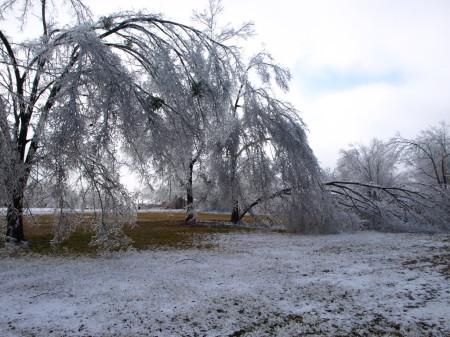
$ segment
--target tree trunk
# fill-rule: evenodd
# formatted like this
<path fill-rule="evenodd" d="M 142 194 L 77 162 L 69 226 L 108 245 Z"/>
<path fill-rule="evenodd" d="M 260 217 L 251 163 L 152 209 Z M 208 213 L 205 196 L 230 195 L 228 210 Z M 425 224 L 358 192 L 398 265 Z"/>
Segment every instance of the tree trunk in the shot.
<path fill-rule="evenodd" d="M 231 195 L 232 209 L 231 218 L 231 223 L 236 224 L 240 221 L 239 212 L 238 188 L 237 183 L 237 160 L 236 155 L 234 152 L 231 157 L 230 164 L 231 165 L 230 169 L 231 169 L 230 175 Z"/>
<path fill-rule="evenodd" d="M 11 160 L 16 164 L 12 164 L 15 169 L 16 177 L 9 177 L 6 185 L 11 192 L 10 198 L 7 207 L 6 221 L 7 225 L 6 232 L 6 242 L 11 242 L 18 245 L 26 242 L 24 234 L 23 214 L 25 193 L 31 169 L 30 163 L 32 160 L 37 147 L 34 141 L 30 142 L 30 146 L 27 154 L 24 149 L 27 143 L 26 134 L 21 127 L 21 134 L 18 140 L 18 143 L 16 156 L 13 155 Z"/>
<path fill-rule="evenodd" d="M 231 215 L 231 221 L 233 224 L 237 224 L 241 219 L 239 212 L 239 204 L 237 200 L 236 200 L 234 201 L 233 202 L 233 207 Z"/>
<path fill-rule="evenodd" d="M 11 242 L 15 244 L 20 244 L 25 242 L 24 230 L 23 223 L 23 193 L 19 193 L 19 195 L 13 198 L 12 203 L 8 205 L 7 213 L 6 218 L 7 224 L 6 241 Z"/>
<path fill-rule="evenodd" d="M 193 201 L 194 203 L 193 190 L 193 169 L 195 162 L 196 161 L 191 161 L 189 165 L 188 182 L 186 189 L 187 195 L 187 202 L 186 207 L 187 215 L 185 220 L 188 222 L 193 222 L 195 221 L 194 208 Z"/>
<path fill-rule="evenodd" d="M 16 177 L 10 177 L 6 183 L 7 188 L 11 191 L 7 205 L 6 224 L 6 242 L 11 242 L 15 244 L 21 244 L 26 242 L 24 234 L 23 213 L 24 205 L 25 191 L 30 173 L 30 165 L 24 165 L 21 160 L 17 160 L 15 167 Z M 35 150 L 33 143 L 28 152 Z M 32 158 L 33 154 L 29 154 L 29 158 Z"/>
<path fill-rule="evenodd" d="M 441 164 L 441 169 L 443 180 L 444 189 L 445 188 L 447 188 L 447 183 L 448 185 L 447 179 L 446 162 L 445 160 L 446 158 L 449 154 L 447 154 L 444 152 L 442 153 Z"/>

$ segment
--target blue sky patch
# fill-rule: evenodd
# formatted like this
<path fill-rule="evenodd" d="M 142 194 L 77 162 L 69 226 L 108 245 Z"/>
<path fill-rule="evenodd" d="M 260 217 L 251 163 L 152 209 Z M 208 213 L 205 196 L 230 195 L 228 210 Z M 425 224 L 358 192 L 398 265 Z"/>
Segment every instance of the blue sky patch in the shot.
<path fill-rule="evenodd" d="M 402 83 L 404 79 L 401 73 L 396 71 L 377 74 L 372 74 L 354 71 L 340 71 L 333 69 L 312 70 L 297 66 L 293 71 L 294 82 L 300 85 L 305 92 L 312 94 L 321 94 L 329 92 L 344 91 L 350 90 L 359 87 L 379 83 L 394 85 L 398 85 Z"/>

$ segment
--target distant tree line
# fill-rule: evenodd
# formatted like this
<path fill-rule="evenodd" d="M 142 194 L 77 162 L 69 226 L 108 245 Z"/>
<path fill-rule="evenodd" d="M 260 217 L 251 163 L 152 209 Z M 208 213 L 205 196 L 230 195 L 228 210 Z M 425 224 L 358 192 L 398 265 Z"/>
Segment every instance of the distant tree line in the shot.
<path fill-rule="evenodd" d="M 367 228 L 379 230 L 423 232 L 450 232 L 450 125 L 443 120 L 439 125 L 423 130 L 413 139 L 404 138 L 399 135 L 385 142 L 374 138 L 369 144 L 358 144 L 350 145 L 348 149 L 342 150 L 336 169 L 330 174 L 329 181 L 325 184 L 338 202 L 343 208 L 357 215 L 364 223 Z"/>

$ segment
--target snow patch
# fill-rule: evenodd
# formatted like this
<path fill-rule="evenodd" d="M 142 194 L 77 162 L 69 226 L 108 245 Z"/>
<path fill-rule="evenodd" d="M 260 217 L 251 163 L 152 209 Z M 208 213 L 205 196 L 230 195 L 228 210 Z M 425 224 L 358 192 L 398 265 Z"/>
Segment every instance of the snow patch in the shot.
<path fill-rule="evenodd" d="M 154 250 L 135 252 L 112 253 L 95 257 L 38 257 L 34 256 L 10 257 L 4 255 L 0 260 L 0 302 L 9 310 L 4 310 L 0 319 L 0 335 L 10 336 L 239 336 L 348 335 L 352 333 L 363 335 L 445 336 L 450 333 L 450 294 L 447 277 L 442 270 L 425 261 L 421 262 L 424 257 L 437 255 L 449 249 L 448 236 L 366 233 L 320 236 L 305 236 L 277 233 L 258 233 L 218 234 L 209 237 L 215 248 L 208 250 L 193 249 L 170 251 Z"/>

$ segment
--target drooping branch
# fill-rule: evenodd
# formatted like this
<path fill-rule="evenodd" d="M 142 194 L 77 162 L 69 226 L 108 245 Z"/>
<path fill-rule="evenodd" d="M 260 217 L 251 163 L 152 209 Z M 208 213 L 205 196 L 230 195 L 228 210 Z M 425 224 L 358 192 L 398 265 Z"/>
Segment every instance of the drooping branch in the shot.
<path fill-rule="evenodd" d="M 261 197 L 257 199 L 249 205 L 241 212 L 239 216 L 239 220 L 242 220 L 247 213 L 254 207 L 258 205 L 258 204 L 262 202 L 271 200 L 286 195 L 290 195 L 292 190 L 291 188 L 286 188 L 279 191 L 278 191 L 267 197 Z"/>
<path fill-rule="evenodd" d="M 329 187 L 329 191 L 337 197 L 340 204 L 347 208 L 355 211 L 370 222 L 379 223 L 375 226 L 396 226 L 389 223 L 389 216 L 395 218 L 404 224 L 415 219 L 429 224 L 435 226 L 440 223 L 442 228 L 448 227 L 448 199 L 448 194 L 445 193 L 445 189 L 439 189 L 438 187 L 424 184 L 410 184 L 402 186 L 387 187 L 373 184 L 350 181 L 331 181 L 324 184 L 325 186 Z"/>

